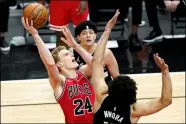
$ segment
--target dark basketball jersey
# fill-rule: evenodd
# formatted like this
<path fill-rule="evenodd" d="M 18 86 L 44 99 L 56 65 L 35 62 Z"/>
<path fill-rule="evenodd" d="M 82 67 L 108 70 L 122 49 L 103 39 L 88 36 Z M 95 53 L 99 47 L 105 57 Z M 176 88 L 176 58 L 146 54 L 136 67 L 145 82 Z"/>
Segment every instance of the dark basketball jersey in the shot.
<path fill-rule="evenodd" d="M 74 50 L 74 56 L 76 60 L 79 65 L 78 69 L 79 68 L 81 67 L 81 66 L 86 64 L 86 63 L 80 55 Z M 109 81 L 112 80 L 111 74 L 109 72 L 107 66 L 105 66 L 104 69 L 105 78 L 105 82 L 108 84 Z M 92 55 L 93 57 L 94 52 Z"/>
<path fill-rule="evenodd" d="M 95 100 L 95 96 L 93 87 L 92 85 L 83 74 L 78 71 L 76 71 L 77 76 L 76 77 L 75 79 L 70 78 L 66 78 L 65 83 L 65 85 L 63 91 L 61 95 L 57 100 L 63 111 L 65 116 L 65 122 L 68 123 L 87 123 L 92 123 L 93 121 L 93 105 Z"/>
<path fill-rule="evenodd" d="M 111 100 L 109 100 L 109 96 L 107 96 L 104 100 L 102 104 L 101 105 L 100 109 L 94 114 L 94 124 L 131 124 L 130 117 L 130 105 L 121 105 L 117 104 Z"/>

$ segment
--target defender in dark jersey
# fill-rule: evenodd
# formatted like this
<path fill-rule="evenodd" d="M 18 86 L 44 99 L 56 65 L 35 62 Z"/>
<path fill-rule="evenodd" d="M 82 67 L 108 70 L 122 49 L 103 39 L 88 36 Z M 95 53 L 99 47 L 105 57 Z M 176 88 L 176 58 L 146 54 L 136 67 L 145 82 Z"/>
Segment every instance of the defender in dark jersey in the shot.
<path fill-rule="evenodd" d="M 94 54 L 95 49 L 97 45 L 96 41 L 97 27 L 95 23 L 91 21 L 84 21 L 75 27 L 75 35 L 78 40 L 80 43 L 81 47 L 82 47 L 89 53 L 93 56 Z M 107 84 L 113 78 L 114 78 L 119 75 L 119 71 L 118 66 L 116 59 L 113 54 L 111 50 L 110 49 L 106 49 L 104 59 L 104 68 L 105 80 Z M 86 64 L 85 62 L 79 54 L 75 51 L 74 50 L 74 55 L 76 59 L 77 63 L 78 61 L 79 67 L 80 67 L 85 64 Z"/>
<path fill-rule="evenodd" d="M 85 65 L 86 63 L 82 58 L 76 51 L 73 51 L 74 54 L 74 56 L 78 64 L 80 65 L 77 67 L 80 68 L 82 65 Z M 107 65 L 106 66 L 104 66 L 105 81 L 107 83 L 112 80 L 112 77 L 108 69 Z M 91 55 L 93 56 L 94 54 L 93 52 Z M 118 71 L 118 70 L 117 70 Z M 119 73 L 119 72 L 118 73 Z"/>
<path fill-rule="evenodd" d="M 118 76 L 108 83 L 108 87 L 104 79 L 104 72 L 102 63 L 103 63 L 104 56 L 106 44 L 112 28 L 114 23 L 117 19 L 119 13 L 118 11 L 111 21 L 113 21 L 113 23 L 108 23 L 105 30 L 105 37 L 103 38 L 99 41 L 94 54 L 92 64 L 92 78 L 91 80 L 93 84 L 95 92 L 97 105 L 96 103 L 94 107 L 96 108 L 94 112 L 94 123 L 97 124 L 109 123 L 112 124 L 126 124 L 137 123 L 140 118 L 140 117 L 149 115 L 157 112 L 161 110 L 171 104 L 172 100 L 172 84 L 169 72 L 168 65 L 157 54 L 154 55 L 154 59 L 157 66 L 161 69 L 162 77 L 162 91 L 161 96 L 162 97 L 151 100 L 147 103 L 141 103 L 141 104 L 136 102 L 136 92 L 137 88 L 136 86 L 136 82 L 129 77 L 127 76 Z M 106 91 L 108 94 L 105 95 Z"/>
<path fill-rule="evenodd" d="M 33 20 L 30 25 L 27 18 L 26 21 L 23 16 L 22 18 L 22 22 L 26 30 L 31 34 L 33 38 L 36 43 L 39 53 L 40 56 L 47 70 L 49 76 L 49 80 L 53 89 L 57 101 L 60 105 L 63 111 L 65 118 L 65 122 L 73 124 L 74 123 L 84 123 L 88 124 L 93 122 L 93 114 L 95 97 L 93 87 L 88 78 L 92 76 L 88 74 L 89 69 L 88 69 L 90 65 L 89 64 L 88 60 L 84 59 L 86 60 L 88 65 L 84 66 L 83 66 L 77 71 L 78 64 L 76 62 L 73 54 L 63 46 L 60 46 L 53 50 L 51 55 L 51 53 L 39 35 L 37 30 L 33 27 Z M 83 49 L 79 49 L 79 53 L 81 54 L 82 52 L 82 57 L 87 56 L 91 56 Z M 64 30 L 66 31 L 69 29 L 65 28 Z M 67 37 L 66 33 L 64 35 Z"/>
<path fill-rule="evenodd" d="M 131 108 L 132 104 L 136 103 L 136 91 L 137 89 L 136 84 L 130 77 L 126 76 L 118 76 L 108 83 L 108 96 L 103 97 L 103 100 L 101 100 L 101 105 L 97 112 L 95 112 L 94 117 L 94 123 L 97 124 L 97 123 L 102 124 L 108 122 L 106 123 L 113 124 L 131 124 Z"/>

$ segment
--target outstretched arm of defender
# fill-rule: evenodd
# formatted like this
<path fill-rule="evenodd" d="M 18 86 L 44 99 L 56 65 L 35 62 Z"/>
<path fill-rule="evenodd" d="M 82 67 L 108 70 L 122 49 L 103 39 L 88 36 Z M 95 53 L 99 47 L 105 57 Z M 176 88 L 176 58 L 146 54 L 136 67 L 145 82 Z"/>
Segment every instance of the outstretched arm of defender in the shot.
<path fill-rule="evenodd" d="M 33 38 L 36 43 L 39 53 L 40 57 L 42 60 L 48 72 L 48 74 L 52 83 L 51 84 L 53 88 L 53 89 L 57 86 L 55 85 L 61 81 L 59 74 L 59 72 L 56 66 L 53 58 L 49 50 L 46 46 L 45 44 L 39 35 L 37 30 L 33 27 L 33 22 L 32 20 L 30 25 L 29 26 L 28 18 L 24 19 L 24 17 L 22 17 L 22 23 L 25 29 L 31 34 Z"/>
<path fill-rule="evenodd" d="M 90 54 L 76 42 L 68 28 L 65 26 L 64 25 L 61 29 L 63 34 L 65 35 L 66 39 L 62 37 L 61 36 L 61 40 L 67 44 L 68 46 L 73 48 L 83 59 L 87 64 L 87 65 L 91 66 L 91 62 L 92 58 L 93 58 L 91 54 Z"/>
<path fill-rule="evenodd" d="M 132 116 L 141 117 L 139 116 L 144 116 L 148 115 L 153 114 L 161 110 L 166 107 L 172 103 L 172 83 L 171 78 L 169 72 L 168 66 L 163 59 L 162 59 L 157 55 L 159 54 L 155 54 L 154 57 L 155 62 L 157 66 L 161 69 L 162 77 L 162 90 L 161 97 L 159 98 L 157 98 L 148 102 L 149 103 L 139 104 L 137 102 L 134 106 L 134 111 L 132 112 Z"/>
<path fill-rule="evenodd" d="M 104 32 L 97 44 L 97 46 L 93 57 L 92 64 L 92 82 L 94 86 L 96 94 L 97 92 L 102 93 L 106 92 L 102 90 L 105 90 L 104 86 L 100 86 L 102 85 L 106 85 L 104 79 L 105 75 L 104 77 L 103 62 L 103 60 L 105 52 L 106 44 L 108 40 L 110 33 L 113 27 L 114 27 L 117 20 L 118 16 L 120 12 L 117 9 L 117 11 L 113 17 L 107 24 Z"/>

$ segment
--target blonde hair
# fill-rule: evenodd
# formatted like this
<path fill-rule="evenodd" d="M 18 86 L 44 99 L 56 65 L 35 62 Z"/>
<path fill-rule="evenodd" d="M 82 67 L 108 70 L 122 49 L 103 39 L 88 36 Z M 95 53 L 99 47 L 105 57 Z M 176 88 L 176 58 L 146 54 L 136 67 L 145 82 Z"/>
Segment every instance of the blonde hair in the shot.
<path fill-rule="evenodd" d="M 57 47 L 51 52 L 54 60 L 56 64 L 59 60 L 59 56 L 58 55 L 61 50 L 66 49 L 66 47 L 64 46 L 59 46 Z"/>

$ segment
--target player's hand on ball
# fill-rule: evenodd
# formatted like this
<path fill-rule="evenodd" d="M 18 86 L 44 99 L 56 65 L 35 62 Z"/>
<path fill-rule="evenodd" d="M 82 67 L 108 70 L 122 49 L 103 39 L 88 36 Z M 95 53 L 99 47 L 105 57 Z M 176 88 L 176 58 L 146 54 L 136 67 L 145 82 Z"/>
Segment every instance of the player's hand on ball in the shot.
<path fill-rule="evenodd" d="M 24 27 L 31 35 L 38 34 L 38 31 L 33 27 L 33 23 L 32 19 L 30 24 L 29 25 L 28 18 L 24 19 L 24 17 L 21 18 L 22 22 L 22 23 Z"/>

